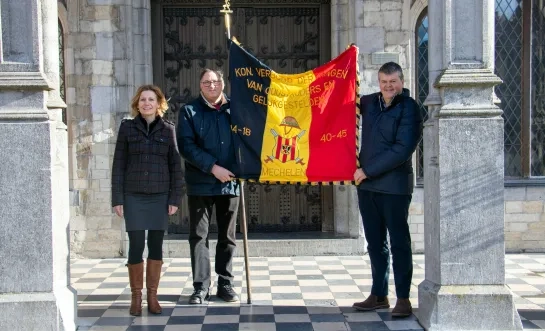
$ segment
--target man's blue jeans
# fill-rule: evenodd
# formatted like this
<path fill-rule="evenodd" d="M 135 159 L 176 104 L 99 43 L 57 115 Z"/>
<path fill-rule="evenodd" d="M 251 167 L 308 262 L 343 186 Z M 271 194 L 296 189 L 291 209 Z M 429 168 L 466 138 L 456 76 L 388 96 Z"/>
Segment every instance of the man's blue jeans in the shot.
<path fill-rule="evenodd" d="M 371 294 L 378 296 L 388 296 L 388 285 L 390 254 L 387 239 L 387 232 L 389 233 L 397 298 L 409 298 L 413 270 L 412 259 L 411 241 L 408 223 L 408 210 L 412 196 L 390 194 L 368 191 L 358 189 L 359 210 L 362 216 L 365 236 L 368 244 L 368 251 L 371 263 L 373 283 Z"/>

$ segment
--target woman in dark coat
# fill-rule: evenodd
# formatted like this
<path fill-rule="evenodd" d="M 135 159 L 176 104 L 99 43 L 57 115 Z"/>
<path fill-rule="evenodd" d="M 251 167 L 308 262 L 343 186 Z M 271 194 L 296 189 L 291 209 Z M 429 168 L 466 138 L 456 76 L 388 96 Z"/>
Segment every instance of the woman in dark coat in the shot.
<path fill-rule="evenodd" d="M 180 203 L 184 183 L 174 124 L 162 118 L 168 107 L 165 96 L 157 86 L 145 85 L 138 89 L 131 103 L 131 115 L 135 118 L 121 121 L 114 155 L 112 181 L 112 205 L 116 214 L 124 218 L 129 240 L 128 265 L 129 278 L 132 295 L 130 314 L 136 316 L 141 315 L 144 266 L 143 255 L 145 243 L 145 231 L 148 231 L 147 243 L 148 251 L 146 279 L 148 310 L 155 315 L 162 311 L 157 299 L 157 290 L 161 274 L 163 237 L 168 225 L 168 216 L 176 212 Z"/>

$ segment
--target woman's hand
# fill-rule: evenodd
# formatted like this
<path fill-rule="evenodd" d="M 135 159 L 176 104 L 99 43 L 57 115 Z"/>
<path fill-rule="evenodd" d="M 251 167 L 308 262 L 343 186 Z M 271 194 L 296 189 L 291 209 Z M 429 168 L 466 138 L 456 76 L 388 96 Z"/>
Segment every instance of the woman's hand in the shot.
<path fill-rule="evenodd" d="M 124 214 L 123 209 L 123 205 L 118 205 L 113 207 L 115 212 L 119 217 L 123 217 Z"/>
<path fill-rule="evenodd" d="M 169 205 L 168 210 L 168 214 L 169 216 L 175 214 L 178 209 L 178 207 L 177 206 Z"/>

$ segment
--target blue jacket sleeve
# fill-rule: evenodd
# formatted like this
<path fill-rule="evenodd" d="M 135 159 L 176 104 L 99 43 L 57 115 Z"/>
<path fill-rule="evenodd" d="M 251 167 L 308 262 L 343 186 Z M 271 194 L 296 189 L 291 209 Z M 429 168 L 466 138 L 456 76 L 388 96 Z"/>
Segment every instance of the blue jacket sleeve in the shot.
<path fill-rule="evenodd" d="M 202 149 L 197 143 L 198 137 L 195 126 L 194 120 L 195 112 L 192 106 L 186 104 L 181 110 L 179 116 L 177 135 L 177 140 L 180 153 L 184 158 L 188 162 L 205 173 L 210 173 L 213 166 L 216 163 L 217 159 Z"/>
<path fill-rule="evenodd" d="M 363 169 L 366 176 L 370 178 L 377 177 L 398 167 L 411 158 L 420 140 L 422 132 L 422 116 L 415 101 L 411 97 L 401 101 L 406 103 L 403 109 L 396 136 L 396 141 L 390 148 L 372 158 Z"/>

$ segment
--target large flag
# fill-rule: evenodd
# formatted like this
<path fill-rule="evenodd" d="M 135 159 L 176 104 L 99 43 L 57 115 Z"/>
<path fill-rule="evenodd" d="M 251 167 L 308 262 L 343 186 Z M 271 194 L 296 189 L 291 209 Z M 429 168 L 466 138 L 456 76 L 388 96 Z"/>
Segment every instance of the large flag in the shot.
<path fill-rule="evenodd" d="M 335 183 L 352 181 L 357 165 L 357 55 L 357 48 L 353 46 L 331 61 L 313 70 L 298 74 L 281 74 L 272 70 L 241 47 L 235 43 L 231 43 L 229 55 L 229 74 L 231 90 L 231 130 L 237 134 L 235 146 L 237 155 L 238 169 L 237 177 L 267 183 L 299 183 L 303 184 L 324 183 Z"/>

